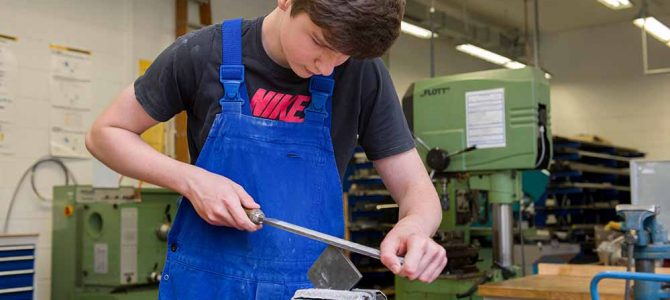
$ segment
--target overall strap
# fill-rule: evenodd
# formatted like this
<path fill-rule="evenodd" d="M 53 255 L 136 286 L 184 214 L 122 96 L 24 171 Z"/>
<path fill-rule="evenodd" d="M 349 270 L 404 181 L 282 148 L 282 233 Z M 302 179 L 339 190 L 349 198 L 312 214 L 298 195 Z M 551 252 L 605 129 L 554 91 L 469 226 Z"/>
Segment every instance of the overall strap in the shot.
<path fill-rule="evenodd" d="M 305 122 L 321 125 L 325 125 L 330 128 L 330 115 L 328 111 L 332 111 L 328 105 L 333 105 L 328 100 L 332 98 L 335 82 L 331 74 L 330 76 L 326 76 L 314 75 L 310 80 L 309 90 L 311 94 L 311 103 L 305 110 Z"/>
<path fill-rule="evenodd" d="M 220 81 L 223 85 L 224 95 L 219 101 L 223 112 L 236 112 L 241 113 L 242 106 L 245 102 L 241 90 L 244 89 L 244 66 L 242 63 L 242 40 L 241 42 L 242 19 L 225 20 L 221 26 L 222 36 L 222 63 L 220 66 Z"/>

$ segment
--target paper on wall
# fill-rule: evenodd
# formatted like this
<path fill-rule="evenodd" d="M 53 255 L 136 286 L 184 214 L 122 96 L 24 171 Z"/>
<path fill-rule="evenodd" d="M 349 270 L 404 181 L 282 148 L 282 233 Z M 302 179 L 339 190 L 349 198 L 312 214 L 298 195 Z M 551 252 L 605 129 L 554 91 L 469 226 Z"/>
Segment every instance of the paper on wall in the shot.
<path fill-rule="evenodd" d="M 91 52 L 63 46 L 51 45 L 51 69 L 50 88 L 51 116 L 50 147 L 51 155 L 61 157 L 90 158 L 84 143 L 87 126 L 84 121 L 88 119 L 92 107 L 91 88 Z"/>
<path fill-rule="evenodd" d="M 11 123 L 15 122 L 15 98 L 17 86 L 18 70 L 18 64 L 13 47 L 15 43 L 13 40 L 2 38 L 0 38 L 0 123 Z"/>

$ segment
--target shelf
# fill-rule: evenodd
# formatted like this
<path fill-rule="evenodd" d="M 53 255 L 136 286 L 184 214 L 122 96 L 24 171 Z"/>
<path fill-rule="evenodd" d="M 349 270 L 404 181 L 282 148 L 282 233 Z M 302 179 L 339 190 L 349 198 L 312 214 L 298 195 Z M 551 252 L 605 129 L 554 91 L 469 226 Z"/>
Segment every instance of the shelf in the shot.
<path fill-rule="evenodd" d="M 612 210 L 615 208 L 611 206 L 604 207 L 606 206 L 601 207 L 597 206 L 590 206 L 576 205 L 578 206 L 557 207 L 540 207 L 536 206 L 535 209 L 538 210 L 554 211 L 567 210 Z"/>
<path fill-rule="evenodd" d="M 386 233 L 392 229 L 397 220 L 397 207 L 391 197 L 390 192 L 386 189 L 380 176 L 375 172 L 373 164 L 367 160 L 361 149 L 357 148 L 353 158 L 348 167 L 343 185 L 346 189 L 347 201 L 346 229 L 349 239 L 367 246 L 378 248 Z M 358 286 L 368 288 L 383 289 L 387 295 L 393 294 L 394 276 L 391 271 L 383 267 L 379 261 L 352 254 L 352 261 L 364 276 Z"/>
<path fill-rule="evenodd" d="M 555 161 L 556 165 L 555 167 L 558 168 L 558 171 L 580 171 L 584 173 L 592 173 L 613 175 L 628 176 L 630 172 L 628 168 L 616 168 L 600 166 L 577 162 L 567 161 Z"/>
<path fill-rule="evenodd" d="M 573 188 L 584 189 L 610 190 L 613 190 L 630 192 L 630 187 L 628 186 L 613 185 L 608 183 L 599 183 L 577 182 L 572 182 L 568 183 L 553 184 L 550 188 L 555 189 L 569 189 Z"/>
<path fill-rule="evenodd" d="M 534 222 L 536 227 L 551 231 L 563 229 L 569 231 L 568 239 L 578 239 L 593 235 L 591 227 L 597 224 L 602 225 L 612 220 L 617 220 L 615 205 L 630 203 L 630 174 L 629 167 L 630 161 L 634 158 L 644 157 L 644 153 L 634 149 L 598 142 L 587 141 L 579 138 L 568 138 L 560 136 L 553 136 L 553 160 L 551 166 L 551 176 L 545 196 L 535 201 L 535 211 Z M 569 223 L 582 224 L 580 228 L 587 228 L 582 232 L 577 232 L 576 226 L 562 226 Z M 555 202 L 550 206 L 545 205 L 552 197 Z M 547 224 L 547 221 L 558 222 L 554 224 Z"/>

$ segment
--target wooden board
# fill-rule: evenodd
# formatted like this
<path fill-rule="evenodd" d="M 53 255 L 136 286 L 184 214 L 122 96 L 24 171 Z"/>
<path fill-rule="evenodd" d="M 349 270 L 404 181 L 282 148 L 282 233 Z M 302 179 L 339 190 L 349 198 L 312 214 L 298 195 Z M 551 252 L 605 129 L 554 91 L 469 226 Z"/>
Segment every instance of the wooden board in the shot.
<path fill-rule="evenodd" d="M 591 300 L 589 288 L 590 278 L 584 277 L 575 277 L 552 275 L 534 275 L 526 277 L 509 280 L 480 286 L 478 292 L 479 296 L 488 297 L 503 297 L 517 299 L 556 299 Z M 624 281 L 605 279 L 599 285 L 599 292 L 602 300 L 607 300 L 611 299 L 621 300 L 624 293 Z"/>
<path fill-rule="evenodd" d="M 591 278 L 598 273 L 605 271 L 626 271 L 625 266 L 611 266 L 589 265 L 556 264 L 543 263 L 538 265 L 538 271 L 539 275 L 552 275 L 569 276 L 586 277 Z M 656 268 L 656 273 L 663 274 L 670 274 L 670 268 Z"/>
<path fill-rule="evenodd" d="M 590 300 L 590 282 L 594 275 L 603 271 L 625 271 L 625 267 L 596 266 L 592 265 L 573 265 L 541 264 L 537 267 L 539 274 L 505 281 L 480 285 L 478 292 L 478 296 L 520 299 L 561 299 Z M 623 299 L 625 280 L 603 279 L 599 285 L 599 293 L 602 300 L 618 300 Z M 670 268 L 657 269 L 657 273 L 669 274 Z"/>

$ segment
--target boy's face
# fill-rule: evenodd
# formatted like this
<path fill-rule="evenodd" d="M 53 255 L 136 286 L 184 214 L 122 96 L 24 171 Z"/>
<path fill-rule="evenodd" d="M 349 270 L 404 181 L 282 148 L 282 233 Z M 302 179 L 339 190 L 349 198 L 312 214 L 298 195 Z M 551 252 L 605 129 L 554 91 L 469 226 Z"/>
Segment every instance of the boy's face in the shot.
<path fill-rule="evenodd" d="M 344 63 L 350 57 L 335 50 L 327 44 L 324 38 L 322 29 L 312 22 L 307 13 L 302 12 L 292 17 L 287 10 L 284 20 L 281 24 L 280 37 L 282 50 L 289 67 L 299 76 L 303 78 L 308 78 L 314 75 L 323 75 L 327 76 L 331 74 L 334 68 Z"/>

